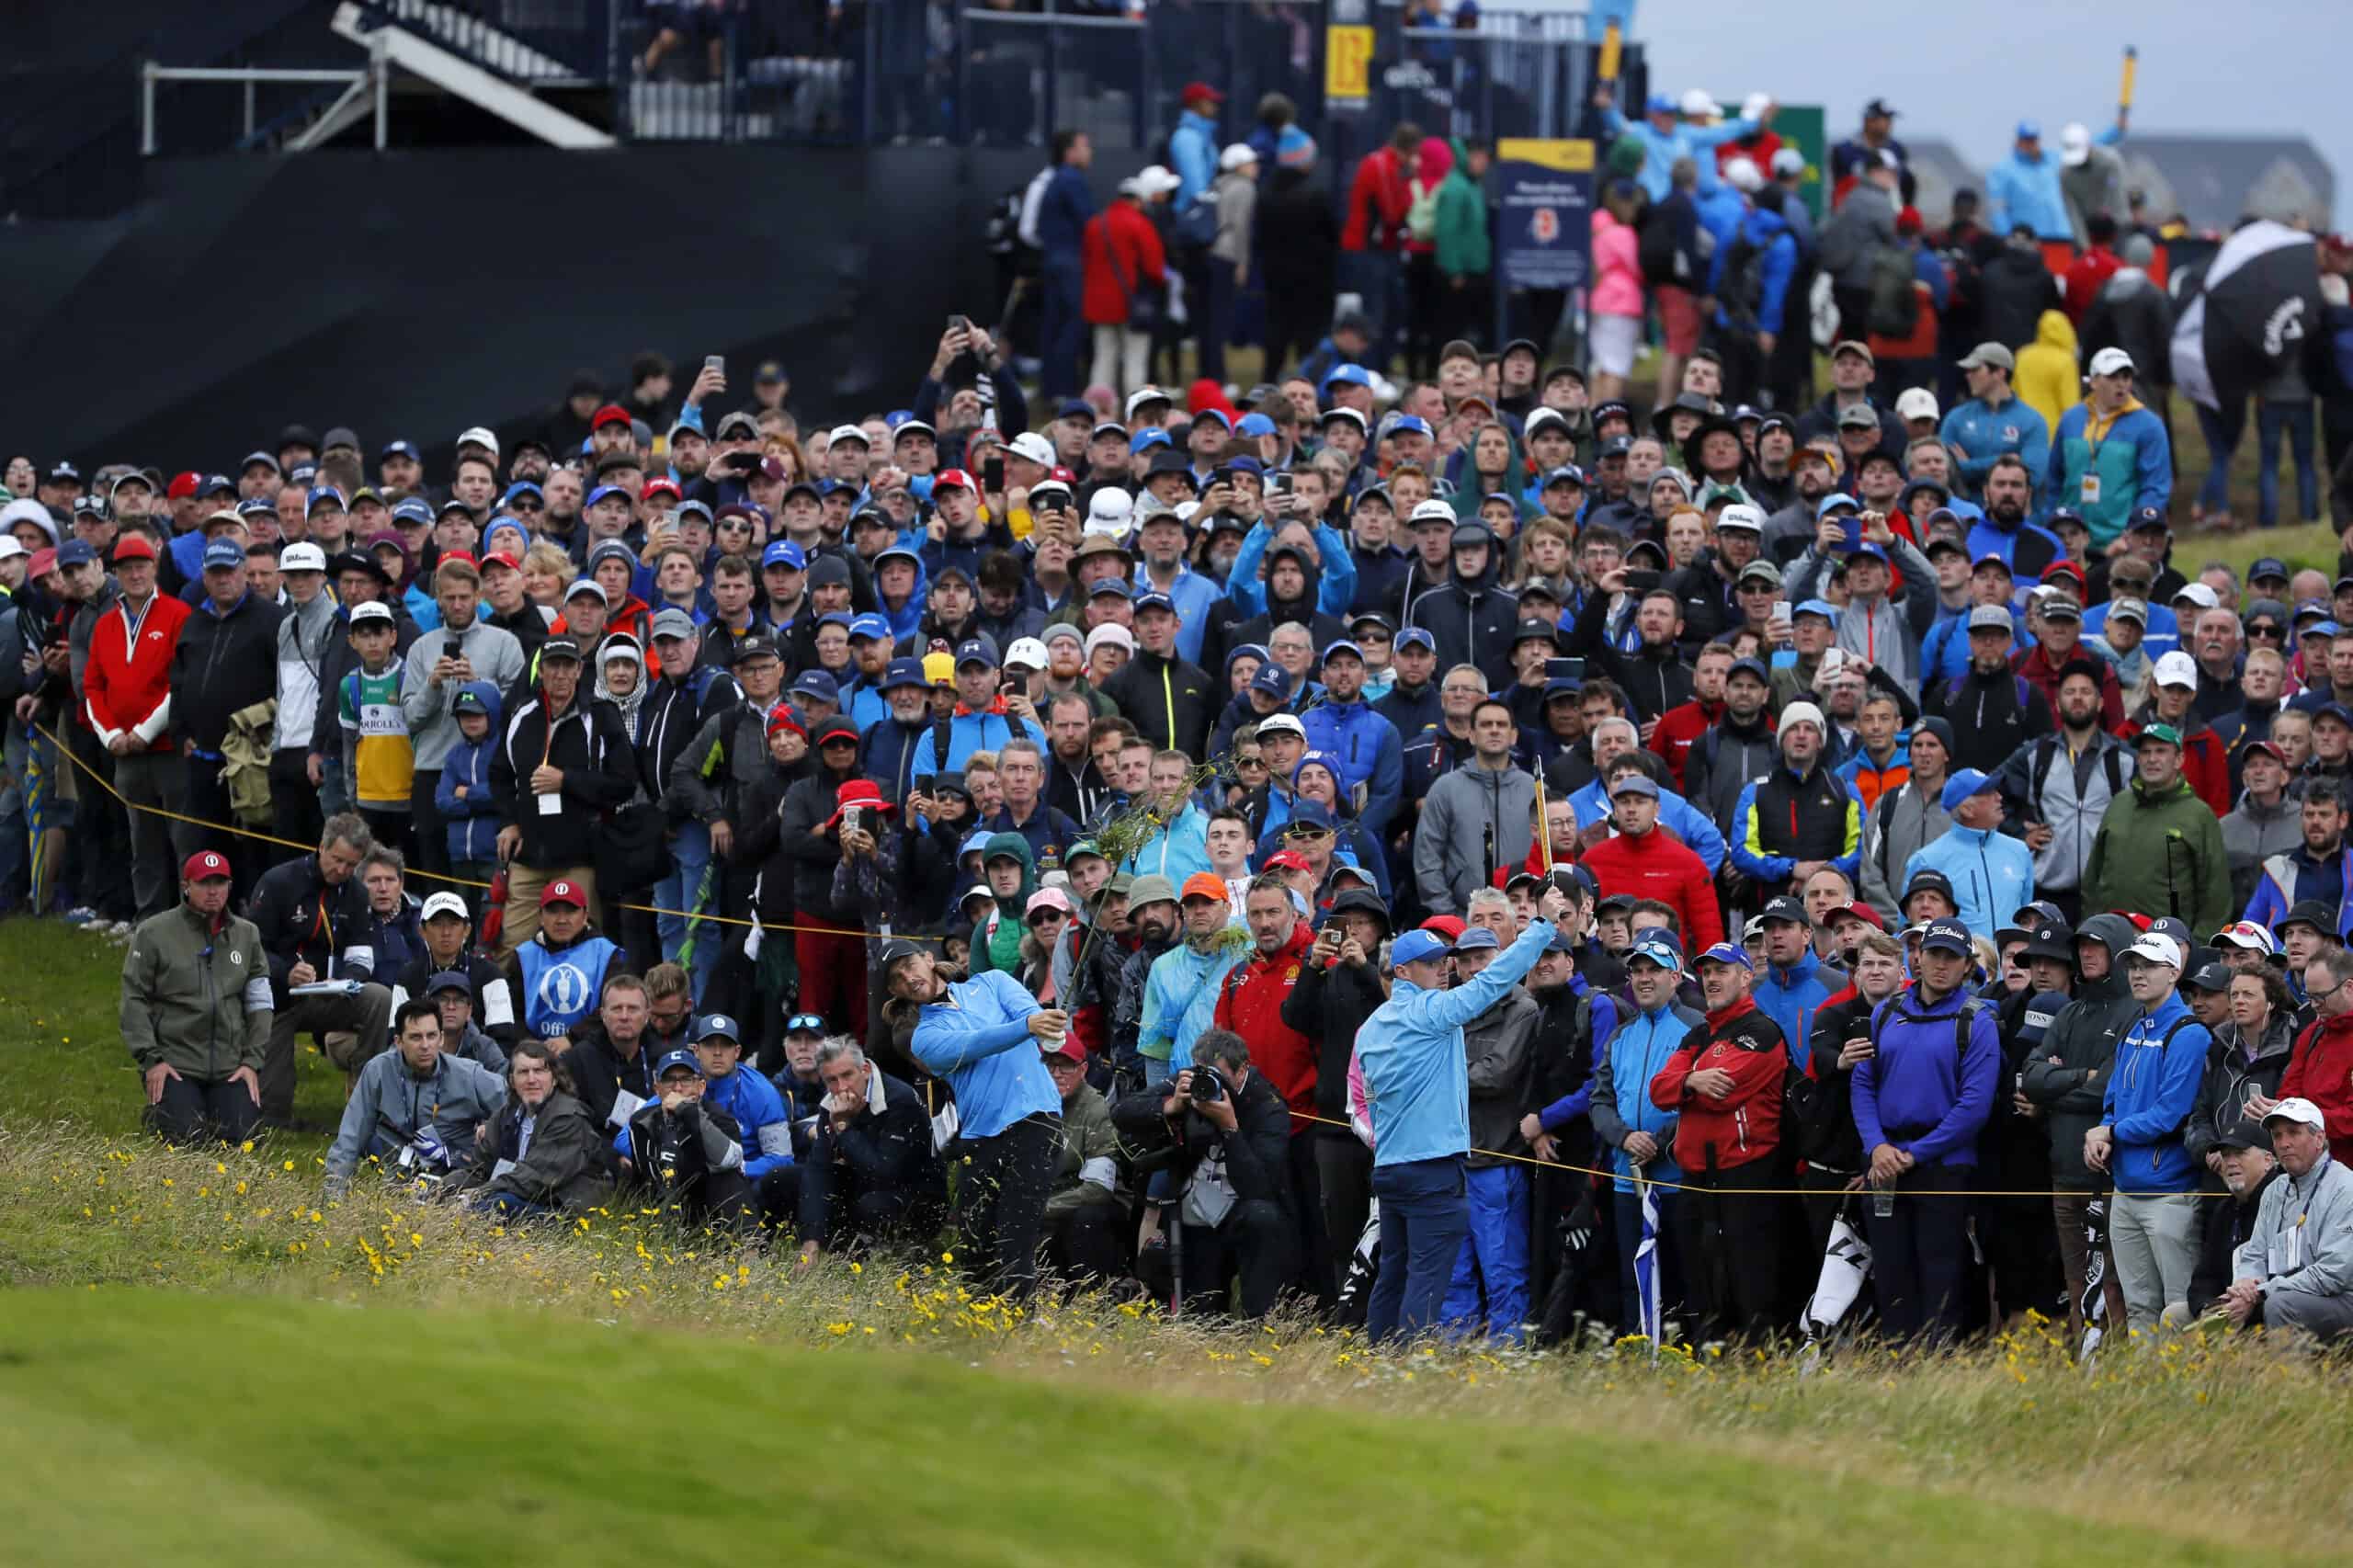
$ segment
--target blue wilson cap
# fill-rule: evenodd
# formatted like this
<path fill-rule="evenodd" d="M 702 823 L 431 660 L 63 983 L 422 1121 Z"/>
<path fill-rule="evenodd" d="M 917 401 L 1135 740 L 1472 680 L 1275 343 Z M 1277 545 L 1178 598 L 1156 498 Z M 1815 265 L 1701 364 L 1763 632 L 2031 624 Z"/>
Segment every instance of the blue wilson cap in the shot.
<path fill-rule="evenodd" d="M 1940 798 L 1941 808 L 1949 813 L 1952 812 L 1961 803 L 1975 794 L 1994 790 L 1996 782 L 1991 776 L 1977 768 L 1962 768 L 1949 778 L 1943 788 Z"/>
<path fill-rule="evenodd" d="M 1406 964 L 1445 955 L 1449 949 L 1445 940 L 1434 933 L 1415 928 L 1397 937 L 1392 947 L 1391 962 L 1392 969 L 1400 968 Z"/>
<path fill-rule="evenodd" d="M 1698 955 L 1694 960 L 1694 967 L 1710 962 L 1715 962 L 1734 965 L 1753 972 L 1754 966 L 1744 947 L 1734 943 L 1720 942 L 1707 949 Z"/>
<path fill-rule="evenodd" d="M 1475 950 L 1495 950 L 1502 945 L 1494 932 L 1485 926 L 1467 926 L 1454 943 L 1454 950 L 1458 952 Z"/>
<path fill-rule="evenodd" d="M 2015 135 L 2017 140 L 2040 140 L 2041 134 L 2038 121 L 2030 119 L 2019 120 L 2016 128 Z"/>
<path fill-rule="evenodd" d="M 592 508 L 607 498 L 620 498 L 629 502 L 635 499 L 621 486 L 608 484 L 597 486 L 589 493 L 584 503 L 584 508 Z"/>
<path fill-rule="evenodd" d="M 677 1049 L 665 1053 L 657 1063 L 655 1076 L 657 1080 L 672 1069 L 677 1067 L 685 1067 L 694 1072 L 698 1077 L 703 1075 L 699 1059 L 693 1051 L 687 1049 Z"/>
<path fill-rule="evenodd" d="M 790 540 L 777 540 L 767 545 L 762 554 L 761 562 L 763 568 L 782 564 L 797 570 L 806 570 L 806 556 L 801 545 Z"/>
<path fill-rule="evenodd" d="M 411 497 L 402 501 L 392 507 L 391 515 L 395 520 L 430 525 L 435 519 L 435 515 L 429 505 L 421 499 Z"/>
<path fill-rule="evenodd" d="M 869 612 L 856 616 L 849 621 L 849 633 L 852 638 L 873 638 L 891 639 L 892 631 L 887 619 L 877 613 Z"/>
<path fill-rule="evenodd" d="M 1247 437 L 1260 437 L 1275 434 L 1277 428 L 1272 420 L 1263 414 L 1253 413 L 1244 416 L 1235 426 L 1234 434 Z"/>
<path fill-rule="evenodd" d="M 228 539 L 216 539 L 207 545 L 201 560 L 205 570 L 237 567 L 246 561 L 245 548 Z M 63 550 L 60 549 L 60 558 L 63 562 Z"/>
<path fill-rule="evenodd" d="M 1417 646 L 1435 652 L 1434 635 L 1425 628 L 1410 627 L 1399 631 L 1394 640 L 1394 648 L 1399 651 L 1410 646 Z"/>

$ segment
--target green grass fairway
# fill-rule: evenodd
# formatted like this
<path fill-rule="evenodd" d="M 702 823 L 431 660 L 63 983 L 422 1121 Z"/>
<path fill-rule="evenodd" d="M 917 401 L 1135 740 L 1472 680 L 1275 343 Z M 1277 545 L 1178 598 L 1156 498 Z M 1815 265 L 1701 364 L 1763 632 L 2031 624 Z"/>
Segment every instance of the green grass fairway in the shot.
<path fill-rule="evenodd" d="M 1503 1563 L 1554 1543 L 1589 1561 L 1851 1562 L 1867 1543 L 1902 1542 L 1906 1563 L 2221 1562 L 2214 1548 L 2070 1518 L 2012 1496 L 1942 1496 L 1875 1478 L 1868 1462 L 1837 1475 L 1764 1461 L 1751 1444 L 1695 1449 L 1572 1426 L 1569 1408 L 1506 1425 L 1260 1407 L 996 1376 L 924 1356 L 815 1352 L 465 1313 L 369 1312 L 291 1301 L 62 1290 L 16 1296 L 0 1335 L 0 1463 L 14 1479 L 11 1562 L 739 1562 L 773 1553 L 801 1561 L 921 1564 Z"/>

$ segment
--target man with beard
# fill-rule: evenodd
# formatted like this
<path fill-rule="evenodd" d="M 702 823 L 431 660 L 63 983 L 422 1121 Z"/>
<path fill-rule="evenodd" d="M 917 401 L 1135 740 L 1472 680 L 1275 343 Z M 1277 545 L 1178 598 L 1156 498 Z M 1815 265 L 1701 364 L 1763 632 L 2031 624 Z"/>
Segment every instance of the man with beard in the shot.
<path fill-rule="evenodd" d="M 1629 574 L 1623 567 L 1603 576 L 1586 601 L 1569 637 L 1569 651 L 1597 663 L 1626 691 L 1640 722 L 1649 727 L 1670 710 L 1692 698 L 1692 671 L 1683 663 L 1677 641 L 1683 631 L 1682 605 L 1676 592 L 1662 584 L 1641 595 L 1633 620 L 1639 646 L 1624 653 L 1603 635 L 1603 621 L 1615 597 L 1629 590 Z"/>
<path fill-rule="evenodd" d="M 1823 765 L 1827 724 L 1820 709 L 1811 702 L 1795 702 L 1783 709 L 1777 735 L 1780 765 L 1740 791 L 1727 835 L 1734 866 L 1763 895 L 1735 902 L 1754 909 L 1765 898 L 1800 885 L 1826 864 L 1853 879 L 1857 875 L 1861 808 L 1843 784 Z"/>
<path fill-rule="evenodd" d="M 1723 680 L 1723 711 L 1716 723 L 1695 741 L 1684 762 L 1685 794 L 1728 833 L 1743 789 L 1770 769 L 1776 751 L 1773 720 L 1768 710 L 1769 676 L 1762 662 L 1745 658 L 1730 665 Z"/>
<path fill-rule="evenodd" d="M 2062 672 L 2082 657 L 2080 605 L 2069 594 L 2063 592 L 2044 596 L 2035 620 L 2035 643 L 2013 660 L 2014 670 L 2054 707 Z M 2101 674 L 2103 726 L 2112 730 L 2122 726 L 2124 716 L 2122 695 L 2112 667 L 2103 660 L 2093 662 Z"/>
<path fill-rule="evenodd" d="M 1833 445 L 1824 443 L 1802 446 L 1792 456 L 1791 482 L 1795 498 L 1768 517 L 1762 528 L 1763 550 L 1776 563 L 1787 568 L 1813 540 L 1818 533 L 1817 516 L 1821 501 L 1835 491 L 1841 463 Z"/>
<path fill-rule="evenodd" d="M 1972 525 L 1966 546 L 1973 561 L 1995 554 L 2010 564 L 2015 576 L 2039 580 L 2049 566 L 2063 556 L 2063 549 L 2053 534 L 2027 521 L 2033 506 L 2033 479 L 2023 460 L 2008 454 L 1995 459 L 1984 480 L 1984 515 Z"/>
<path fill-rule="evenodd" d="M 1908 733 L 1906 779 L 1900 787 L 1884 790 L 1865 817 L 1859 852 L 1861 895 L 1891 930 L 1902 925 L 1901 895 L 1909 885 L 1905 869 L 1913 854 L 1949 829 L 1950 818 L 1942 806 L 1942 795 L 1950 767 L 1952 729 L 1943 718 L 1922 718 Z"/>
<path fill-rule="evenodd" d="M 2082 915 L 2084 874 L 2095 838 L 2110 804 L 2123 793 L 2136 767 L 2131 752 L 2104 728 L 2102 684 L 2114 678 L 2100 662 L 2077 653 L 2059 670 L 2055 698 L 2060 728 L 2020 747 L 2002 767 L 1998 780 L 2003 796 L 2018 805 L 2025 826 L 2026 846 L 2034 853 L 2034 884 L 2038 896 L 2052 900 L 2072 922 Z"/>
<path fill-rule="evenodd" d="M 1148 874 L 1132 879 L 1129 897 L 1129 918 L 1137 944 L 1120 970 L 1117 994 L 1111 1004 L 1110 1052 L 1115 1079 L 1123 1092 L 1143 1087 L 1146 1071 L 1139 1045 L 1146 982 L 1154 961 L 1176 947 L 1180 915 L 1175 882 L 1164 876 Z"/>
<path fill-rule="evenodd" d="M 2263 861 L 2256 890 L 2245 909 L 2246 921 L 2277 928 L 2295 907 L 2309 901 L 2338 909 L 2347 891 L 2346 842 L 2347 803 L 2336 789 L 2316 787 L 2307 791 L 2299 812 L 2302 844 L 2293 851 L 2275 855 Z"/>
<path fill-rule="evenodd" d="M 1970 611 L 1967 625 L 1971 667 L 1963 677 L 1926 692 L 1924 705 L 1929 713 L 1945 718 L 1953 729 L 1954 765 L 1989 770 L 1999 768 L 2020 745 L 2052 731 L 2051 708 L 2041 693 L 2012 668 L 2009 651 L 2015 629 L 2009 610 L 1997 606 L 1981 605 Z"/>

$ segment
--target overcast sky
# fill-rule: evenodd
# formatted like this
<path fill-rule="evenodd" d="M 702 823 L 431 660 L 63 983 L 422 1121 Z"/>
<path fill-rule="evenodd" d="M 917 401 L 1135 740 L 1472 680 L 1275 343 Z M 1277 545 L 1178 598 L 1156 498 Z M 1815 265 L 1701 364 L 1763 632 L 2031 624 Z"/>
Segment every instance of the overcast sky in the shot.
<path fill-rule="evenodd" d="M 2097 129 L 2113 120 L 2123 47 L 2140 50 L 2131 128 L 2154 132 L 2303 133 L 2335 168 L 2338 229 L 2353 221 L 2353 115 L 2345 108 L 2344 73 L 2353 51 L 2353 0 L 2262 0 L 2236 6 L 2210 0 L 2136 0 L 2129 6 L 2076 8 L 2039 0 L 1975 0 L 1930 6 L 1869 0 L 1812 0 L 1791 11 L 1756 6 L 1754 0 L 1639 0 L 1632 31 L 1648 49 L 1655 85 L 1704 85 L 1733 106 L 1746 90 L 1768 90 L 1783 101 L 1823 104 L 1833 141 L 1851 132 L 1864 100 L 1883 95 L 1902 112 L 1896 133 L 1942 136 L 1981 168 L 2004 153 L 2018 119 L 2040 118 L 2050 139 L 2066 120 L 2081 119 Z"/>

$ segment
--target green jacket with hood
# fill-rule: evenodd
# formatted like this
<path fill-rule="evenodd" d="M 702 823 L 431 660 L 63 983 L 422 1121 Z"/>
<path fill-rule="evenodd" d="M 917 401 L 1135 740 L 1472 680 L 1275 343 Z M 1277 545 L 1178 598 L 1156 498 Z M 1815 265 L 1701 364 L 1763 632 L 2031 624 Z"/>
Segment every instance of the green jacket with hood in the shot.
<path fill-rule="evenodd" d="M 992 969 L 1017 975 L 1021 967 L 1021 943 L 1026 931 L 1026 909 L 1029 899 L 1039 890 L 1034 858 L 1027 839 L 1021 834 L 1007 832 L 992 835 L 983 853 L 983 878 L 989 859 L 1010 854 L 1018 858 L 1023 876 L 1017 894 L 996 899 L 996 909 L 975 926 L 971 944 L 971 969 L 974 976 Z"/>
<path fill-rule="evenodd" d="M 2091 909 L 2131 911 L 2154 916 L 2175 915 L 2186 920 L 2193 932 L 2211 932 L 2234 918 L 2228 856 L 2217 816 L 2183 778 L 2163 790 L 2152 790 L 2136 776 L 2126 791 L 2110 802 L 2095 837 L 2083 876 L 2084 906 Z"/>
<path fill-rule="evenodd" d="M 1453 165 L 1436 195 L 1435 256 L 1437 267 L 1445 278 L 1486 275 L 1493 266 L 1486 199 L 1482 182 L 1469 176 L 1467 150 L 1460 139 L 1452 142 Z"/>

